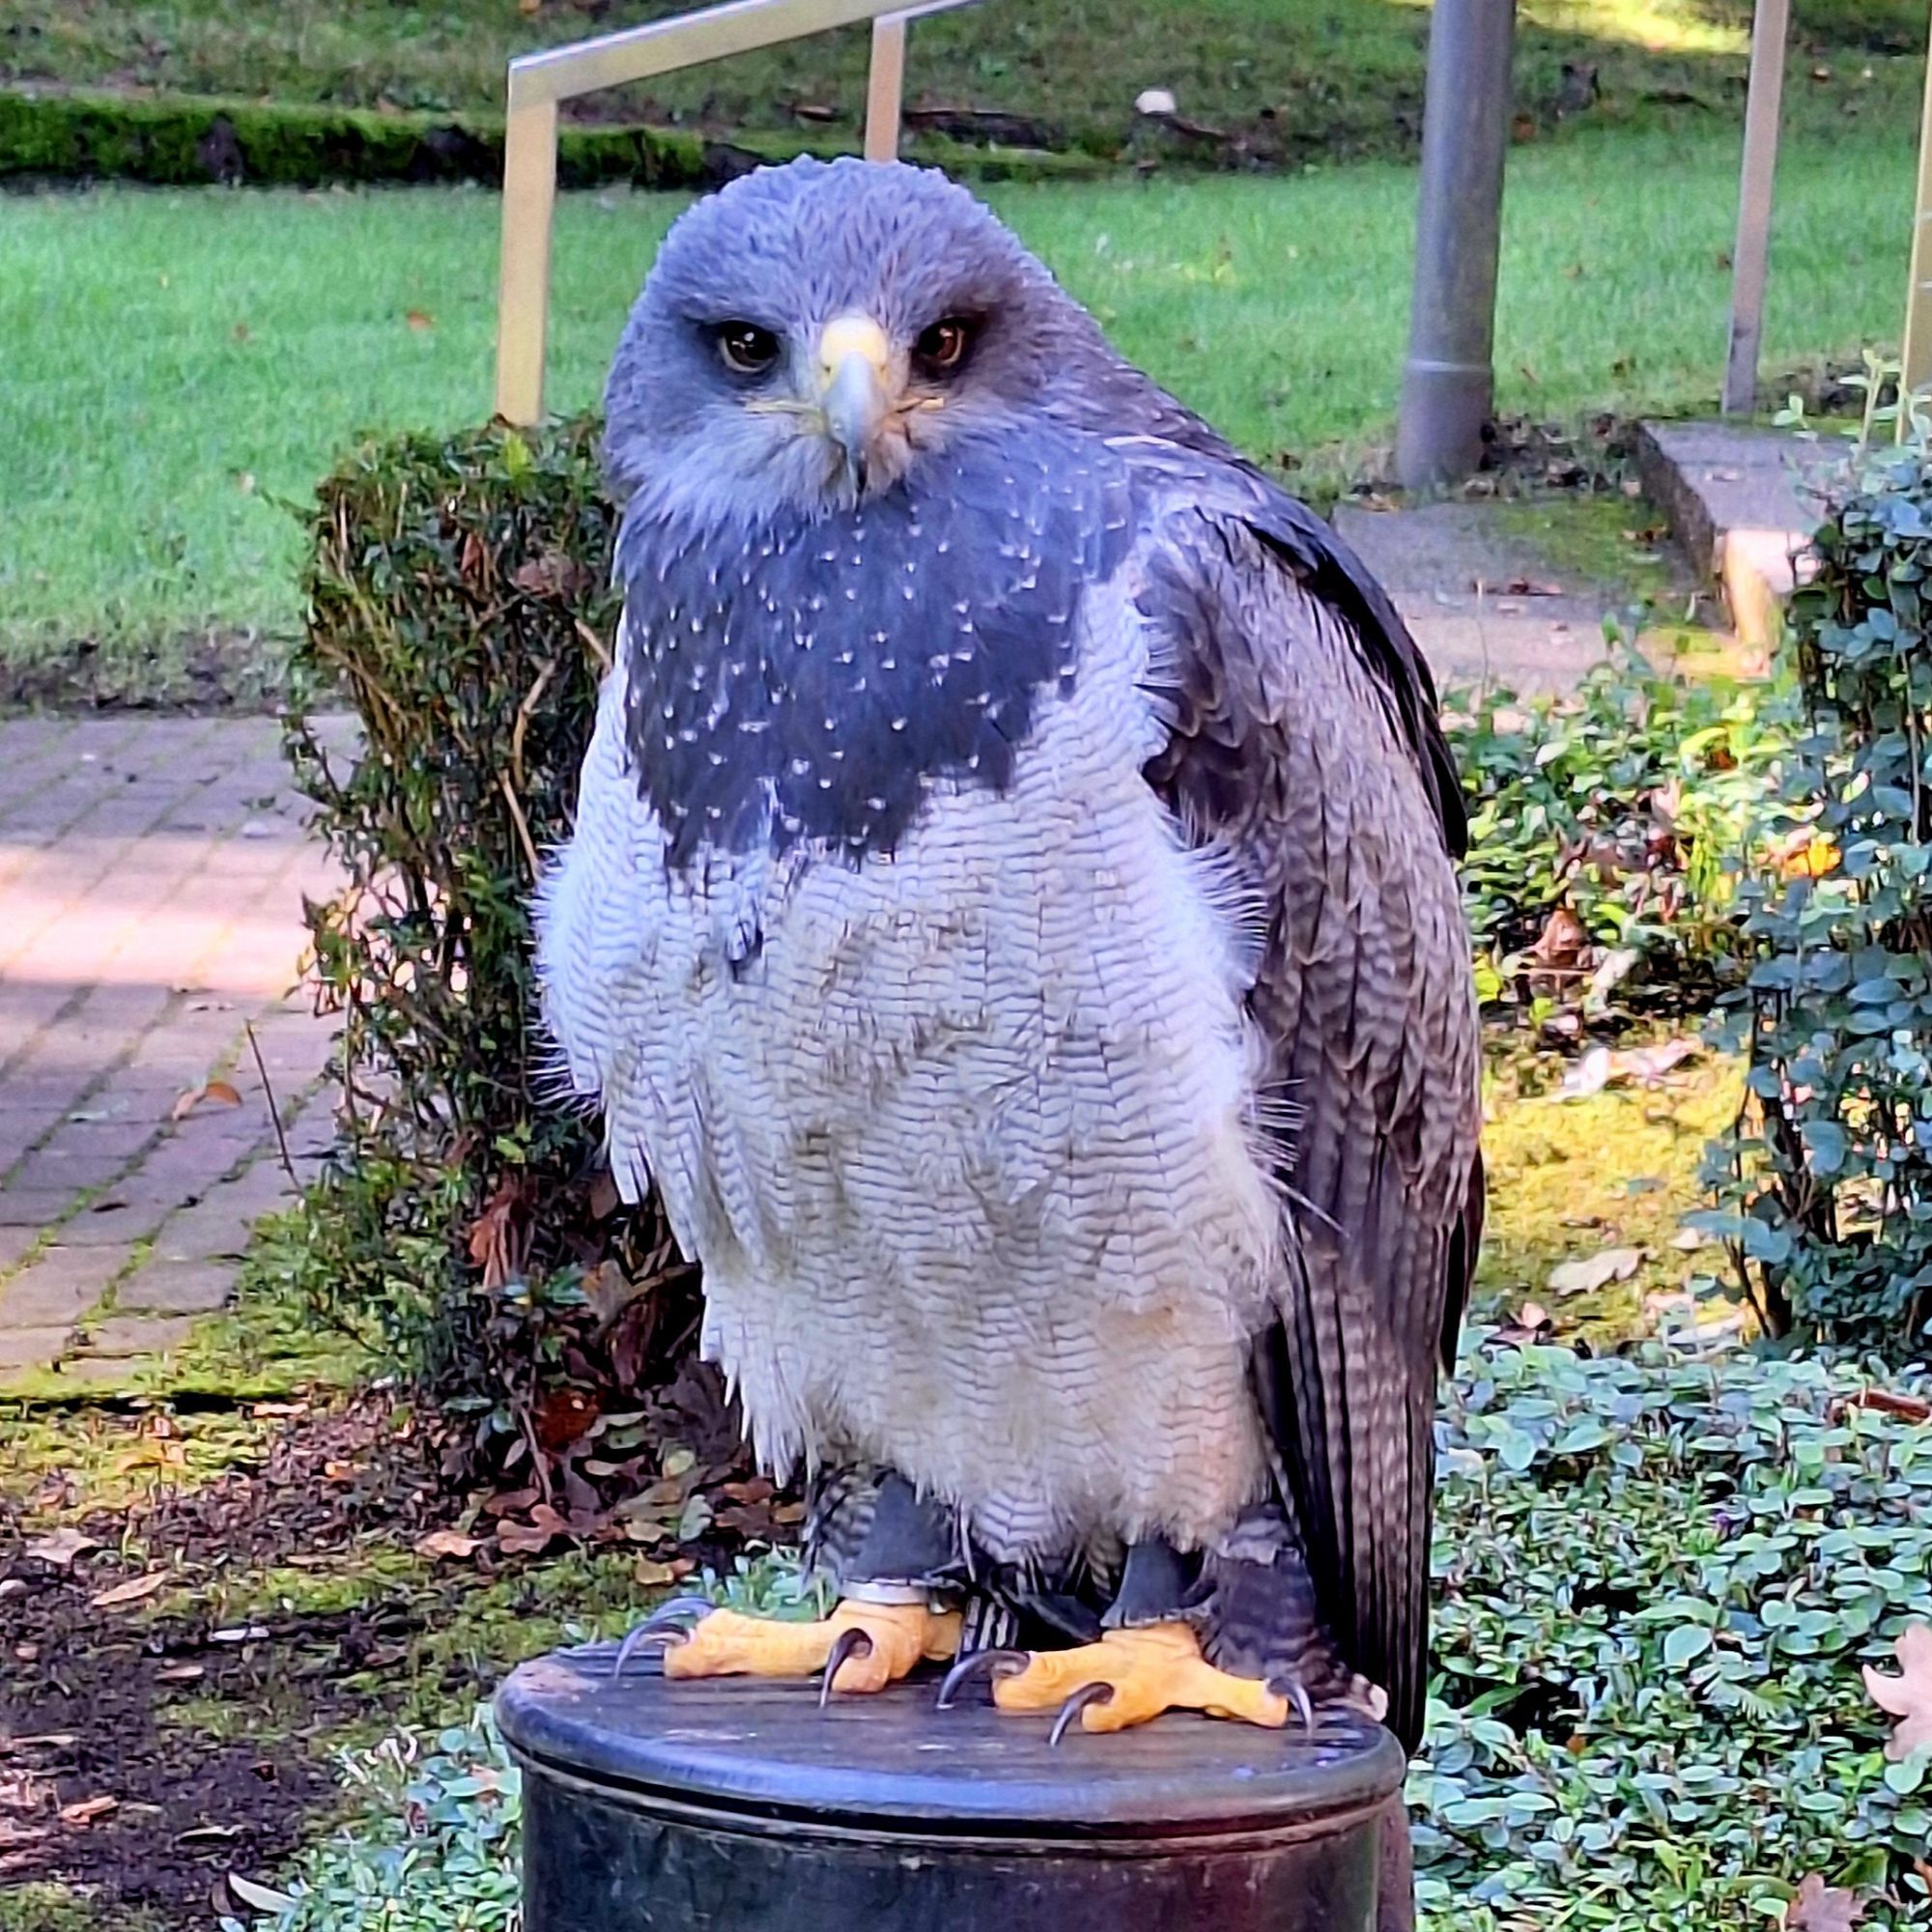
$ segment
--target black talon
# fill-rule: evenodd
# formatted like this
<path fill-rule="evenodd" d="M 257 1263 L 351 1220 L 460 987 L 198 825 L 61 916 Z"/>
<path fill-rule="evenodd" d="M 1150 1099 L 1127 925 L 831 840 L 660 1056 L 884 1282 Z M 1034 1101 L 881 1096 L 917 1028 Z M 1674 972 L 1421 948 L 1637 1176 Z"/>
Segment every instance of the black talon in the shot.
<path fill-rule="evenodd" d="M 1027 1668 L 1031 1661 L 1027 1653 L 1010 1648 L 989 1647 L 968 1653 L 952 1666 L 941 1683 L 935 1708 L 942 1711 L 952 1708 L 957 1693 L 972 1676 L 983 1669 L 996 1677 L 1014 1675 Z"/>
<path fill-rule="evenodd" d="M 1090 1705 L 1110 1703 L 1114 1694 L 1113 1687 L 1104 1683 L 1090 1683 L 1080 1687 L 1065 1700 L 1056 1718 L 1048 1738 L 1049 1747 L 1057 1747 L 1073 1720 Z"/>
<path fill-rule="evenodd" d="M 1305 1732 L 1312 1733 L 1316 1727 L 1314 1709 L 1307 1690 L 1296 1677 L 1277 1677 L 1267 1680 L 1265 1688 L 1274 1694 L 1285 1696 L 1293 1706 Z"/>
<path fill-rule="evenodd" d="M 844 1662 L 854 1658 L 868 1656 L 873 1648 L 871 1637 L 863 1630 L 855 1626 L 849 1626 L 839 1632 L 833 1643 L 822 1676 L 818 1703 L 821 1710 L 825 1709 L 833 1692 L 834 1682 Z"/>
<path fill-rule="evenodd" d="M 716 1607 L 706 1599 L 686 1597 L 666 1603 L 624 1636 L 611 1669 L 612 1678 L 620 1677 L 631 1657 L 639 1646 L 648 1643 L 663 1643 L 668 1647 L 687 1640 L 691 1632 L 686 1620 L 693 1626 Z"/>

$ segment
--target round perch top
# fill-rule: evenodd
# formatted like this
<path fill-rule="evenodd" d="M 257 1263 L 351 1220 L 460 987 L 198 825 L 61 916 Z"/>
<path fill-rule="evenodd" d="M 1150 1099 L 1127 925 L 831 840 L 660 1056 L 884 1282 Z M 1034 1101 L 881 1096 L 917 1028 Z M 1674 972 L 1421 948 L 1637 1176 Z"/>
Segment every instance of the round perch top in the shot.
<path fill-rule="evenodd" d="M 1378 1809 L 1403 1782 L 1405 1755 L 1389 1732 L 1346 1710 L 1322 1713 L 1313 1734 L 1172 1713 L 1130 1732 L 1090 1735 L 1075 1727 L 1052 1748 L 1045 1719 L 997 1714 L 981 1686 L 970 1687 L 952 1710 L 935 1709 L 936 1678 L 920 1676 L 874 1695 L 835 1696 L 821 1710 L 816 1681 L 664 1680 L 654 1658 L 633 1660 L 621 1680 L 611 1676 L 617 1646 L 606 1643 L 560 1651 L 521 1665 L 497 1692 L 500 1730 L 527 1770 L 590 1784 L 647 1810 L 657 1802 L 724 1812 L 927 1833 L 935 1825 L 988 1835 L 1044 1839 L 1297 1833 Z"/>

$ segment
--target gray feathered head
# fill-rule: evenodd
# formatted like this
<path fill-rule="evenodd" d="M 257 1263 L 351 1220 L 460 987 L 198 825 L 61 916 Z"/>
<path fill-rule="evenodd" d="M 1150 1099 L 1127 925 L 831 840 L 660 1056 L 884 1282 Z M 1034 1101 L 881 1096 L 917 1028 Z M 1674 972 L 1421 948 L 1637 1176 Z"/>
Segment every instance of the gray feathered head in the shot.
<path fill-rule="evenodd" d="M 607 386 L 606 466 L 612 494 L 625 500 L 647 476 L 702 523 L 789 511 L 813 515 L 886 491 L 957 438 L 1009 429 L 1029 412 L 1079 414 L 1078 397 L 1122 369 L 1094 323 L 986 207 L 937 173 L 903 165 L 806 159 L 750 174 L 691 209 L 670 230 L 625 329 Z"/>

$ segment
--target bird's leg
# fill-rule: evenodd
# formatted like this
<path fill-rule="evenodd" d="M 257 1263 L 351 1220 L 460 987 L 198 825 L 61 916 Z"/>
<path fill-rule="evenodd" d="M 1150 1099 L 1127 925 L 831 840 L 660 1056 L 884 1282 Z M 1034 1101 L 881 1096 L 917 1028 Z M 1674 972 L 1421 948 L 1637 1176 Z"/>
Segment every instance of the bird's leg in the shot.
<path fill-rule="evenodd" d="M 828 1618 L 808 1622 L 753 1616 L 688 1602 L 666 1606 L 632 1634 L 619 1654 L 618 1669 L 634 1646 L 645 1642 L 665 1644 L 664 1675 L 671 1680 L 739 1675 L 769 1678 L 822 1678 L 821 1701 L 833 1692 L 874 1692 L 904 1677 L 920 1662 L 951 1660 L 960 1648 L 961 1613 L 948 1602 L 947 1566 L 954 1548 L 950 1515 L 917 1495 L 902 1479 L 890 1475 L 867 1495 L 871 1515 L 852 1560 L 839 1565 L 841 1601 Z"/>
<path fill-rule="evenodd" d="M 1101 1639 L 1065 1650 L 1034 1653 L 1021 1663 L 1004 1656 L 993 1662 L 993 1701 L 1002 1712 L 1057 1712 L 1051 1740 L 1056 1744 L 1075 1719 L 1089 1732 L 1116 1731 L 1143 1723 L 1170 1709 L 1190 1709 L 1280 1729 L 1297 1709 L 1292 1690 L 1218 1669 L 1205 1659 L 1190 1611 L 1195 1609 L 1201 1560 L 1179 1552 L 1160 1539 L 1133 1545 Z"/>

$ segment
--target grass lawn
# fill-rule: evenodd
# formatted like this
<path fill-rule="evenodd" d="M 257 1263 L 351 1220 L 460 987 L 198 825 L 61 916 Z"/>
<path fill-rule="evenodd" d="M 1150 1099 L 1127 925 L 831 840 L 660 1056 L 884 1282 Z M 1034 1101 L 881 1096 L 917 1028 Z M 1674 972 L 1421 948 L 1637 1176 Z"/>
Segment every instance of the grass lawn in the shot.
<path fill-rule="evenodd" d="M 1135 95 L 1151 85 L 1170 88 L 1192 120 L 1289 156 L 1406 152 L 1416 136 L 1428 14 L 1418 0 L 998 0 L 917 26 L 908 83 L 913 103 L 1021 116 L 1047 141 L 1115 146 L 1129 128 Z M 694 0 L 10 0 L 0 26 L 0 77 L 433 109 L 500 109 L 505 63 L 513 54 L 686 10 Z M 1605 112 L 1628 112 L 1660 94 L 1726 99 L 1742 75 L 1750 0 L 1520 0 L 1518 102 L 1538 118 L 1554 111 L 1566 62 L 1595 68 Z M 795 43 L 582 103 L 579 111 L 775 131 L 855 128 L 863 106 L 867 40 L 863 28 Z M 1856 85 L 1863 63 L 1923 50 L 1926 20 L 1918 0 L 1799 0 L 1794 39 L 1805 72 L 1821 63 L 1838 69 L 1831 84 Z"/>
<path fill-rule="evenodd" d="M 461 425 L 490 410 L 497 203 L 480 190 L 254 195 L 106 190 L 0 198 L 1 414 L 11 456 L 0 478 L 0 648 L 15 659 L 92 637 L 109 653 L 209 632 L 287 632 L 296 620 L 297 527 L 288 512 L 357 429 Z M 1125 350 L 1255 452 L 1346 465 L 1388 431 L 1406 326 L 1415 178 L 1406 168 L 1378 164 L 1295 177 L 1016 187 L 996 193 L 1001 209 L 1102 317 Z M 1731 132 L 1656 129 L 1521 148 L 1513 155 L 1498 353 L 1502 407 L 1560 417 L 1598 407 L 1687 410 L 1713 402 L 1722 349 L 1737 147 Z M 1836 142 L 1794 141 L 1783 165 L 1765 351 L 1769 365 L 1896 336 L 1913 189 L 1910 144 L 1854 123 Z M 621 193 L 567 200 L 558 219 L 552 402 L 562 409 L 591 402 L 621 321 L 674 203 Z"/>

